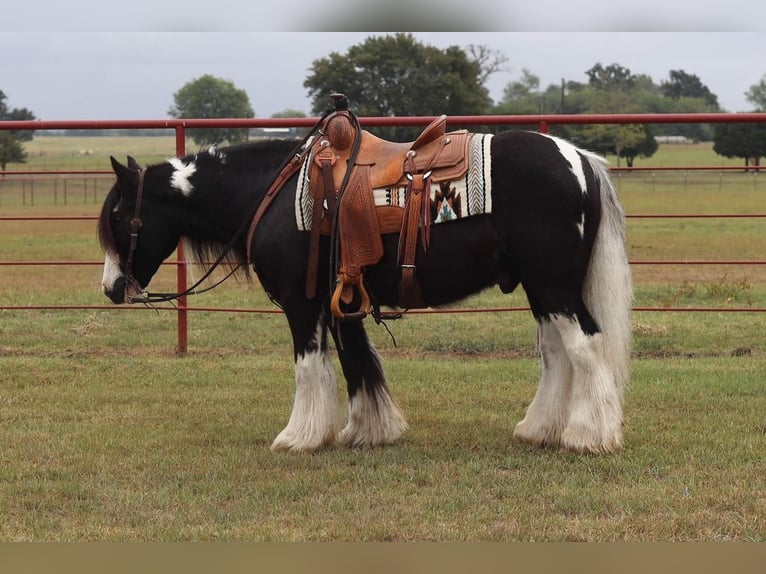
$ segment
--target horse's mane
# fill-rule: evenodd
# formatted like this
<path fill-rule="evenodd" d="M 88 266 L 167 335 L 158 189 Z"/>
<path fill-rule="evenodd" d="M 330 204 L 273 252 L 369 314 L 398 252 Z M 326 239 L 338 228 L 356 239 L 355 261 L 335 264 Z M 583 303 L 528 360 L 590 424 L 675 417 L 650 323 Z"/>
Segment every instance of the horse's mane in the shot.
<path fill-rule="evenodd" d="M 241 187 L 240 191 L 253 197 L 250 214 L 242 212 L 244 229 L 238 231 L 245 234 L 261 196 L 272 182 L 283 162 L 289 159 L 299 144 L 299 140 L 278 138 L 269 138 L 242 143 L 220 148 L 212 147 L 182 158 L 185 162 L 193 160 L 201 169 L 216 171 L 247 172 L 249 185 Z M 227 245 L 191 237 L 183 237 L 185 256 L 201 268 L 207 270 L 210 263 L 223 257 L 222 264 L 224 269 L 238 267 L 237 274 L 250 280 L 251 276 L 247 258 L 246 248 L 242 249 L 240 245 L 244 246 L 244 240 L 231 247 Z M 213 201 L 221 201 L 218 197 Z"/>

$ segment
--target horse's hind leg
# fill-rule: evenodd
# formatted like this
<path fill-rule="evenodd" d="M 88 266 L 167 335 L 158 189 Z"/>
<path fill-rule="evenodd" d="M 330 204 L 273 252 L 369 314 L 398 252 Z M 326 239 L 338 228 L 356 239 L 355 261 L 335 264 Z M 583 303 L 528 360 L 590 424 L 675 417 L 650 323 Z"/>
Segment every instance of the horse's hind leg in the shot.
<path fill-rule="evenodd" d="M 549 321 L 538 320 L 538 336 L 542 365 L 542 375 L 535 396 L 528 408 L 524 419 L 516 425 L 514 436 L 520 440 L 538 446 L 558 446 L 568 418 L 573 372 L 560 333 Z"/>
<path fill-rule="evenodd" d="M 560 441 L 561 447 L 578 452 L 590 452 L 596 454 L 617 452 L 622 449 L 622 393 L 617 379 L 618 375 L 610 369 L 606 344 L 603 333 L 584 328 L 581 322 L 588 322 L 579 314 L 574 316 L 554 315 L 550 320 L 559 332 L 574 373 L 568 419 Z"/>
<path fill-rule="evenodd" d="M 568 295 L 560 290 L 549 290 L 541 297 L 539 293 L 534 293 L 530 300 L 540 331 L 540 346 L 543 364 L 542 374 L 537 393 L 524 418 L 516 427 L 514 434 L 520 440 L 538 445 L 558 446 L 575 452 L 609 453 L 619 451 L 622 446 L 622 395 L 616 374 L 611 370 L 603 334 L 580 297 Z M 560 309 L 575 310 L 565 312 Z"/>
<path fill-rule="evenodd" d="M 403 416 L 390 394 L 380 359 L 368 337 L 361 321 L 339 322 L 332 330 L 343 372 L 346 379 L 349 399 L 349 414 L 348 423 L 339 435 L 339 443 L 349 447 L 377 446 L 393 443 L 407 429 L 407 424 Z"/>
<path fill-rule="evenodd" d="M 295 393 L 292 411 L 286 427 L 281 431 L 270 448 L 275 451 L 313 451 L 323 447 L 334 445 L 341 423 L 337 390 L 337 375 L 328 353 L 326 333 L 327 329 L 325 316 L 317 309 L 304 309 L 299 313 L 286 306 L 285 310 L 293 337 L 295 362 Z"/>

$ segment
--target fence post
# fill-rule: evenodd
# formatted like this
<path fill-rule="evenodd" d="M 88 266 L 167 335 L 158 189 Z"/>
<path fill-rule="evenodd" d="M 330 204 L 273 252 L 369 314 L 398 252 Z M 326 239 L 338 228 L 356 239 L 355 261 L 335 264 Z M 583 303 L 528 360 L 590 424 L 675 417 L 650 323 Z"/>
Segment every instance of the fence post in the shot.
<path fill-rule="evenodd" d="M 177 325 L 177 335 L 178 339 L 177 354 L 182 355 L 186 354 L 188 349 L 188 324 L 187 295 L 182 295 L 178 300 Z M 182 242 L 179 242 L 177 249 L 177 293 L 183 293 L 187 288 L 187 272 L 184 251 Z M 185 125 L 178 125 L 175 130 L 176 140 L 176 154 L 178 157 L 185 155 Z"/>

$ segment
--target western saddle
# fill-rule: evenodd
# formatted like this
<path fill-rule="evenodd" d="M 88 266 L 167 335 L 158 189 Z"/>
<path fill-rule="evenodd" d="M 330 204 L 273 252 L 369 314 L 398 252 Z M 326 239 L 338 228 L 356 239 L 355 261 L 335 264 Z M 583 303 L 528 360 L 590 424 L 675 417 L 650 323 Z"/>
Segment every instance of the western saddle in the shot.
<path fill-rule="evenodd" d="M 284 167 L 270 187 L 251 224 L 247 243 L 249 248 L 257 224 L 276 194 L 310 156 L 311 162 L 309 177 L 313 206 L 307 266 L 306 294 L 309 299 L 315 297 L 320 235 L 329 235 L 334 247 L 336 276 L 330 307 L 334 316 L 340 319 L 362 318 L 373 311 L 370 299 L 364 284 L 363 269 L 378 262 L 383 254 L 382 234 L 399 233 L 398 260 L 401 270 L 399 306 L 404 309 L 425 307 L 416 277 L 415 257 L 419 238 L 424 249 L 429 249 L 431 213 L 430 184 L 460 179 L 468 170 L 467 151 L 470 134 L 465 130 L 446 132 L 446 115 L 435 118 L 413 142 L 392 142 L 379 138 L 360 127 L 354 114 L 348 110 L 348 101 L 342 94 L 334 94 L 335 110 L 324 117 L 315 130 L 317 137 L 309 137 L 301 149 Z M 373 189 L 405 187 L 405 206 L 375 206 Z M 343 311 L 341 301 L 347 307 L 354 301 L 355 290 L 360 299 L 358 311 Z"/>

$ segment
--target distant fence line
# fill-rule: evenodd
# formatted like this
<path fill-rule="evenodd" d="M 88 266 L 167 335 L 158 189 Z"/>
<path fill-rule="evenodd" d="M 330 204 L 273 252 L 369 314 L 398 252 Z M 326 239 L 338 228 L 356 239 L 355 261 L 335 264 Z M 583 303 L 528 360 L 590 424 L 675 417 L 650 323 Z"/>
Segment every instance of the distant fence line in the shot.
<path fill-rule="evenodd" d="M 40 172 L 6 172 L 5 176 L 0 178 L 0 206 L 13 204 L 13 198 L 17 198 L 15 203 L 24 206 L 35 206 L 37 197 L 41 195 L 47 198 L 52 198 L 53 205 L 67 205 L 74 202 L 84 204 L 102 202 L 104 195 L 111 187 L 115 179 L 111 173 L 106 171 L 104 175 L 92 175 L 94 171 L 86 172 L 78 176 L 59 171 L 46 171 L 43 176 Z"/>

